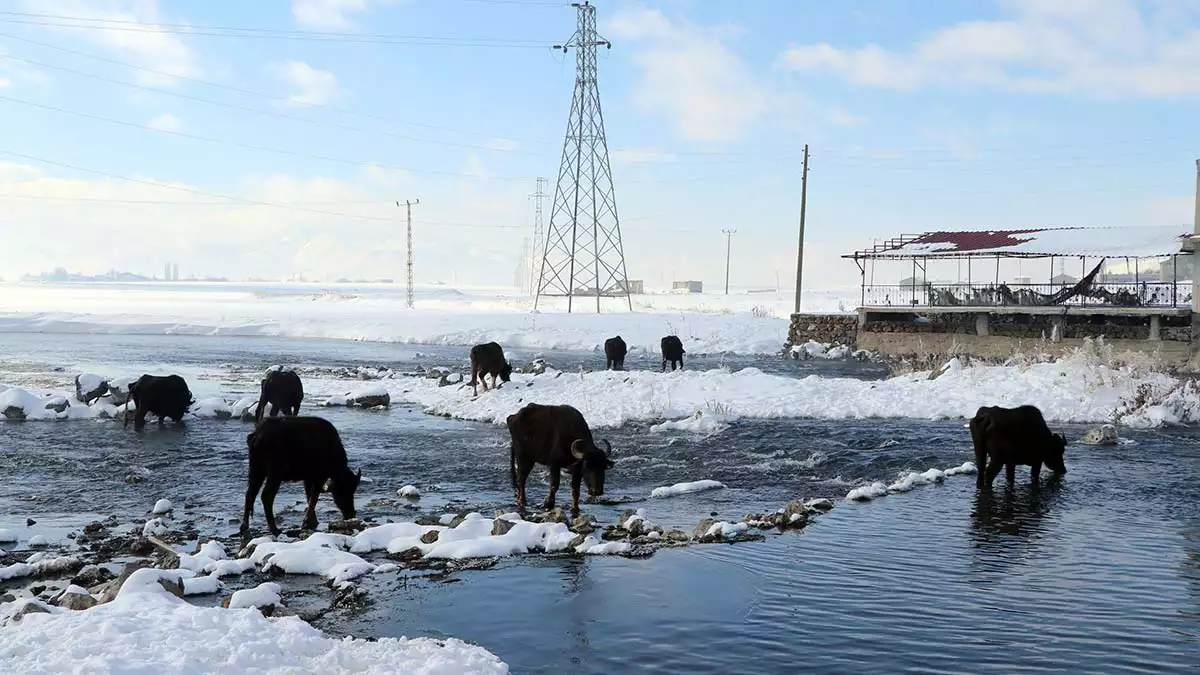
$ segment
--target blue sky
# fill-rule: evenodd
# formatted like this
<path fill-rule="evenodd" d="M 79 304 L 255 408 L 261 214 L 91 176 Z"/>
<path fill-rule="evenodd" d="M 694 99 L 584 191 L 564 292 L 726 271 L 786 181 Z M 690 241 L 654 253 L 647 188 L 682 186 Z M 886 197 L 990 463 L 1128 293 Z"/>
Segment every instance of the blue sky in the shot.
<path fill-rule="evenodd" d="M 0 250 L 0 277 L 62 265 L 96 273 L 112 266 L 151 274 L 173 259 L 185 274 L 320 278 L 402 276 L 404 241 L 398 199 L 417 198 L 417 277 L 422 281 L 512 284 L 523 238 L 530 235 L 534 178 L 555 178 L 574 77 L 573 60 L 547 47 L 572 35 L 576 13 L 564 3 L 530 0 L 266 0 L 251 3 L 168 0 L 30 0 L 5 4 L 0 16 L 0 111 L 7 133 L 0 146 L 0 205 L 5 244 Z M 802 146 L 812 145 L 806 269 L 811 287 L 854 282 L 855 267 L 835 257 L 880 237 L 939 228 L 1189 224 L 1199 139 L 1194 120 L 1200 84 L 1200 7 L 1186 0 L 870 0 L 832 4 L 785 0 L 628 2 L 599 2 L 600 32 L 614 44 L 600 55 L 600 85 L 630 275 L 653 284 L 687 277 L 722 282 L 725 228 L 733 228 L 733 283 L 768 287 L 793 277 Z M 215 194 L 244 200 L 214 206 Z"/>

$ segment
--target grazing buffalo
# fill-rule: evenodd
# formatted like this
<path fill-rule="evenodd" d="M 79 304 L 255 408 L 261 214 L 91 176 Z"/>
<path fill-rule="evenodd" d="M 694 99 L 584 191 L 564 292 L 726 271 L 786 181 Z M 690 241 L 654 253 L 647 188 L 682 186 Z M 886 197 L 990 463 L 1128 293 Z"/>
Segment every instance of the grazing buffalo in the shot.
<path fill-rule="evenodd" d="M 543 506 L 547 509 L 554 508 L 556 494 L 560 481 L 560 470 L 564 468 L 571 474 L 572 496 L 572 513 L 578 512 L 581 482 L 586 478 L 589 495 L 595 497 L 603 496 L 605 472 L 613 467 L 611 445 L 605 440 L 605 450 L 596 445 L 589 427 L 579 411 L 568 405 L 549 406 L 531 403 L 508 417 L 506 423 L 511 436 L 510 473 L 519 509 L 524 509 L 526 501 L 525 487 L 528 476 L 536 464 L 547 465 L 550 470 L 550 489 Z"/>
<path fill-rule="evenodd" d="M 1064 453 L 1067 439 L 1061 434 L 1053 434 L 1048 427 L 1040 410 L 1030 404 L 1015 408 L 981 407 L 969 423 L 978 469 L 977 488 L 989 488 L 1002 467 L 1006 468 L 1006 477 L 1010 484 L 1014 482 L 1016 464 L 1031 466 L 1031 481 L 1036 483 L 1043 463 L 1057 474 L 1065 474 Z"/>
<path fill-rule="evenodd" d="M 627 345 L 619 335 L 608 339 L 604 343 L 604 349 L 606 360 L 606 369 L 613 370 L 624 370 L 624 362 L 627 352 Z"/>
<path fill-rule="evenodd" d="M 484 392 L 488 391 L 488 385 L 485 376 L 491 375 L 493 388 L 497 389 L 501 387 L 497 380 L 497 376 L 501 382 L 509 382 L 512 371 L 511 365 L 506 361 L 504 353 L 500 345 L 496 341 L 474 346 L 470 351 L 471 371 L 471 385 L 473 389 L 474 395 L 478 395 L 478 384 L 482 381 Z"/>
<path fill-rule="evenodd" d="M 683 355 L 685 352 L 681 341 L 677 336 L 671 335 L 661 339 L 662 365 L 662 371 L 665 372 L 667 364 L 670 361 L 672 373 L 678 364 L 679 369 L 683 370 Z"/>
<path fill-rule="evenodd" d="M 249 463 L 248 482 L 241 531 L 247 534 L 254 500 L 261 487 L 262 502 L 269 531 L 277 536 L 280 532 L 274 517 L 273 502 L 282 482 L 303 482 L 307 498 L 307 508 L 303 528 L 311 530 L 317 527 L 315 508 L 321 491 L 330 491 L 336 505 L 346 520 L 355 518 L 354 496 L 361 479 L 361 469 L 356 473 L 348 469 L 346 452 L 336 428 L 327 420 L 317 417 L 284 416 L 264 419 L 247 438 Z"/>
<path fill-rule="evenodd" d="M 304 394 L 301 379 L 294 371 L 274 370 L 267 373 L 266 377 L 262 380 L 260 397 L 255 412 L 255 419 L 257 423 L 262 421 L 266 406 L 270 404 L 269 416 L 274 417 L 281 411 L 286 416 L 293 416 L 298 415 Z"/>
<path fill-rule="evenodd" d="M 178 375 L 158 376 L 145 374 L 129 385 L 129 399 L 135 407 L 135 429 L 144 429 L 146 416 L 151 413 L 157 416 L 160 427 L 164 418 L 170 418 L 178 425 L 183 425 L 183 416 L 194 402 L 192 395 L 185 380 Z M 128 404 L 123 425 L 127 427 L 129 420 Z"/>

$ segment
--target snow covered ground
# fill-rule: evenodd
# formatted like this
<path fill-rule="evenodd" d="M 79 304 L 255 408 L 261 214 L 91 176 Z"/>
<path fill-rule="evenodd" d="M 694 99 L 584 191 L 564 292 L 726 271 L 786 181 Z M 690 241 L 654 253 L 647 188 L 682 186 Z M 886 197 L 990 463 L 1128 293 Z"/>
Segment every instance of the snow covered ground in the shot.
<path fill-rule="evenodd" d="M 256 609 L 196 607 L 170 594 L 158 582 L 159 577 L 179 578 L 179 571 L 144 569 L 131 574 L 114 601 L 79 612 L 39 604 L 44 613 L 30 613 L 0 629 L 0 673 L 127 673 L 222 673 L 311 672 L 379 674 L 404 673 L 442 675 L 507 673 L 509 667 L 485 649 L 457 640 L 387 638 L 368 640 L 330 638 L 297 617 L 267 618 Z M 247 606 L 260 598 L 245 598 Z"/>
<path fill-rule="evenodd" d="M 507 347 L 590 350 L 599 348 L 605 338 L 620 334 L 631 347 L 658 349 L 658 340 L 669 333 L 683 337 L 688 353 L 776 354 L 785 342 L 792 302 L 791 293 L 744 289 L 725 295 L 664 292 L 633 296 L 634 312 L 615 300 L 606 300 L 603 314 L 596 315 L 593 304 L 584 302 L 568 315 L 561 299 L 544 300 L 535 314 L 531 298 L 512 289 L 459 289 L 433 285 L 417 289 L 415 309 L 407 309 L 402 285 L 234 284 L 68 284 L 0 283 L 0 331 L 265 336 L 348 339 L 418 344 L 467 345 L 494 340 Z M 857 289 L 809 292 L 813 310 L 834 312 L 853 307 Z"/>
<path fill-rule="evenodd" d="M 800 379 L 764 373 L 758 369 L 661 372 L 649 371 L 566 373 L 550 370 L 541 375 L 517 374 L 503 388 L 473 397 L 461 386 L 438 386 L 437 380 L 411 377 L 389 378 L 361 385 L 373 391 L 386 391 L 393 402 L 414 403 L 435 415 L 500 424 L 527 403 L 557 404 L 567 401 L 580 410 L 593 428 L 615 428 L 631 423 L 650 423 L 654 432 L 718 433 L 740 419 L 800 418 L 833 419 L 903 418 L 936 420 L 971 417 L 981 405 L 1036 405 L 1050 421 L 1077 423 L 1119 423 L 1127 426 L 1146 427 L 1200 421 L 1200 387 L 1149 367 L 1111 365 L 1102 348 L 1090 348 L 1051 363 L 999 366 L 966 366 L 954 358 L 934 377 L 924 371 L 879 381 L 813 376 Z M 67 392 L 25 390 L 0 386 L 0 413 L 5 402 L 24 408 L 30 419 L 70 419 L 113 415 L 117 409 L 102 402 L 87 408 L 76 401 L 59 413 L 52 404 L 74 396 Z M 237 416 L 250 400 L 231 395 L 205 398 L 192 412 L 199 417 Z M 312 379 L 305 382 L 308 403 L 343 402 L 347 381 Z"/>

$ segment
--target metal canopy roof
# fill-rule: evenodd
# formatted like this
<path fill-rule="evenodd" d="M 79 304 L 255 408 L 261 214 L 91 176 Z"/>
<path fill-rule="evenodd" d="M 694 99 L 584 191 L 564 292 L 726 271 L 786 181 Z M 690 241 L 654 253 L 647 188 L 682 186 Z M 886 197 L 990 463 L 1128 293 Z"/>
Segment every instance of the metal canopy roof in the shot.
<path fill-rule="evenodd" d="M 857 259 L 890 259 L 992 257 L 1021 257 L 1025 258 L 1058 257 L 1154 258 L 1174 255 L 1190 249 L 1191 228 L 1184 226 L 1136 226 L 1132 227 L 1083 227 L 977 231 L 937 231 L 916 235 L 905 235 L 878 243 L 874 246 L 842 257 Z"/>

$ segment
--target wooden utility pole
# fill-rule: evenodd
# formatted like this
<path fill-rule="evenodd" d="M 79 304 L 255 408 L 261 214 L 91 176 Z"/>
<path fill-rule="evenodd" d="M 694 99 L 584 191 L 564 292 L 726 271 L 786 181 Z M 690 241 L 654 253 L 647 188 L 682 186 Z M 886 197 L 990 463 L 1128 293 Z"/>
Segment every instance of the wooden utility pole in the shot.
<path fill-rule="evenodd" d="M 794 306 L 794 313 L 799 313 L 801 309 L 802 276 L 803 268 L 805 227 L 807 179 L 809 160 L 809 146 L 805 143 L 803 159 L 801 204 L 799 232 L 798 254 Z"/>

